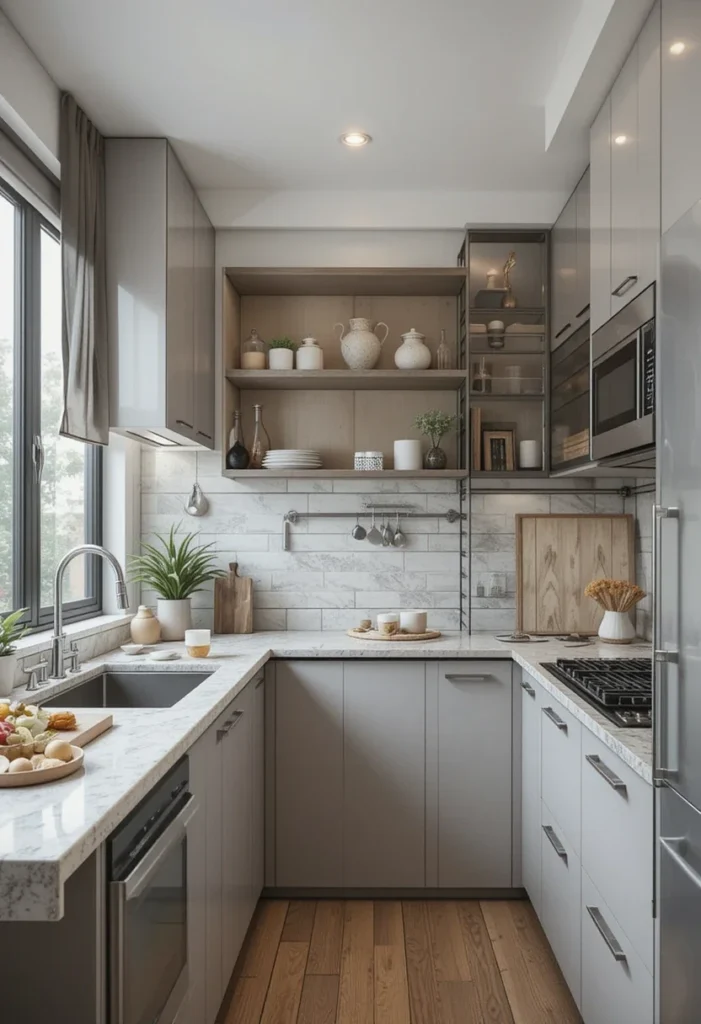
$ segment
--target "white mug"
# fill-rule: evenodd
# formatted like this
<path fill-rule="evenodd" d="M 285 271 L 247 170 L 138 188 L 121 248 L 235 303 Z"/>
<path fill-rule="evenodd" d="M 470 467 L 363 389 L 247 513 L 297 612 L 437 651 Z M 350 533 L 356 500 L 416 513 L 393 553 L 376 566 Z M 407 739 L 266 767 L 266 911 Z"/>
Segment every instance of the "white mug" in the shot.
<path fill-rule="evenodd" d="M 421 441 L 412 439 L 394 440 L 394 469 L 402 471 L 416 471 L 422 469 L 422 460 Z"/>

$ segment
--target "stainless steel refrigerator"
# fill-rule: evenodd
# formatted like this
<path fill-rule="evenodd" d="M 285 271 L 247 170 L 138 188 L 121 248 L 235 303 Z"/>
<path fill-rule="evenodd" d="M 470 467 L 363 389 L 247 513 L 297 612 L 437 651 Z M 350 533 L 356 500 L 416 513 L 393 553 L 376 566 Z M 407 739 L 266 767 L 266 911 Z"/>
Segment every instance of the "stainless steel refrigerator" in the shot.
<path fill-rule="evenodd" d="M 659 1024 L 698 1024 L 701 1020 L 701 200 L 662 237 L 657 353 L 657 456 L 658 496 L 653 525 L 653 555 L 655 583 L 655 750 L 654 775 L 658 798 L 656 819 Z"/>

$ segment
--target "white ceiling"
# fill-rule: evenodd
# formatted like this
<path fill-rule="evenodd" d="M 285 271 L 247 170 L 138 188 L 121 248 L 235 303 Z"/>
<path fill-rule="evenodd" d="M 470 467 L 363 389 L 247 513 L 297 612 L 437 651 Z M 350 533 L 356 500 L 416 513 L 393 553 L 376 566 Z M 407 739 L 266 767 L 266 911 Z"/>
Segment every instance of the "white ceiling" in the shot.
<path fill-rule="evenodd" d="M 354 4 L 331 0 L 169 0 L 2 0 L 0 5 L 61 88 L 70 89 L 104 133 L 171 136 L 196 187 L 275 189 L 563 190 L 571 186 L 583 168 L 581 148 L 545 151 L 544 103 L 583 0 L 355 0 Z M 351 127 L 371 132 L 374 143 L 363 151 L 349 151 L 337 142 L 338 135 Z"/>

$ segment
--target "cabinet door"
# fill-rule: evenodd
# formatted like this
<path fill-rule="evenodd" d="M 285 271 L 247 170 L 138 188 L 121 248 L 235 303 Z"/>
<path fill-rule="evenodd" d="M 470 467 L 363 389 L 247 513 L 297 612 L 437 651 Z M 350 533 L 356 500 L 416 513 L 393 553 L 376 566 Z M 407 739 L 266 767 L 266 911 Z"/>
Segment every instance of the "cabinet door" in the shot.
<path fill-rule="evenodd" d="M 577 263 L 576 193 L 572 194 L 558 219 L 559 239 L 555 246 L 555 256 L 557 261 L 553 266 L 553 288 L 556 295 L 556 318 L 554 322 L 553 343 L 555 347 L 566 339 L 572 331 L 575 321 L 575 279 Z"/>
<path fill-rule="evenodd" d="M 543 801 L 541 819 L 542 881 L 541 923 L 577 1006 L 581 1006 L 581 868 L 580 861 L 571 844 Z"/>
<path fill-rule="evenodd" d="M 344 667 L 344 784 L 343 807 L 344 849 L 344 885 L 348 887 L 423 887 L 425 883 L 425 742 L 425 663 L 386 660 L 381 662 L 347 661 Z"/>
<path fill-rule="evenodd" d="M 194 411 L 194 358 L 193 337 L 194 315 L 194 193 L 177 158 L 169 146 L 167 164 L 167 284 L 166 307 L 166 406 L 167 427 L 195 440 Z"/>
<path fill-rule="evenodd" d="M 565 264 L 566 241 L 565 236 L 565 225 L 563 221 L 564 209 L 553 225 L 551 233 L 551 350 L 558 346 L 558 335 L 565 333 L 561 330 L 566 323 L 565 304 L 565 297 L 563 293 L 563 285 L 562 268 Z"/>
<path fill-rule="evenodd" d="M 250 685 L 254 687 L 251 704 L 251 787 L 252 803 L 251 886 L 248 918 L 252 916 L 264 886 L 264 837 L 265 793 L 264 782 L 265 760 L 265 696 L 264 677 L 262 676 Z"/>
<path fill-rule="evenodd" d="M 544 694 L 542 713 L 541 763 L 542 777 L 542 798 L 559 823 L 578 856 L 581 852 L 581 725 L 571 714 L 548 694 Z"/>
<path fill-rule="evenodd" d="M 612 232 L 611 255 L 611 314 L 615 313 L 630 301 L 639 289 L 640 269 L 638 265 L 638 226 L 639 204 L 638 167 L 638 49 L 636 43 L 614 84 L 611 95 L 611 212 Z"/>
<path fill-rule="evenodd" d="M 278 662 L 276 667 L 275 812 L 275 886 L 280 887 L 341 887 L 343 883 L 343 661 L 294 661 Z"/>
<path fill-rule="evenodd" d="M 580 326 L 589 318 L 590 300 L 590 171 L 587 170 L 578 185 L 575 193 L 576 203 L 576 265 L 574 315 L 576 328 Z"/>
<path fill-rule="evenodd" d="M 590 136 L 590 320 L 592 333 L 611 317 L 611 122 L 611 96 L 605 101 L 591 128 Z"/>
<path fill-rule="evenodd" d="M 522 725 L 521 743 L 522 753 L 521 795 L 522 799 L 521 819 L 522 839 L 522 876 L 524 886 L 539 917 L 541 913 L 541 759 L 540 753 L 541 739 L 541 687 L 524 672 L 521 685 Z"/>
<path fill-rule="evenodd" d="M 697 101 L 701 93 L 701 6 L 693 0 L 666 0 L 662 6 L 661 89 L 662 99 L 661 123 L 662 139 L 662 232 L 667 231 L 701 196 L 701 186 L 698 169 L 701 164 L 701 104 Z M 682 51 L 673 53 L 670 48 L 677 42 L 683 45 Z"/>
<path fill-rule="evenodd" d="M 440 887 L 511 887 L 512 878 L 512 663 L 499 661 L 482 662 L 465 661 L 440 663 L 438 689 L 438 879 Z"/>
<path fill-rule="evenodd" d="M 195 196 L 194 203 L 194 315 L 193 341 L 194 345 L 194 416 L 195 438 L 200 444 L 210 448 L 214 447 L 215 374 L 214 369 L 214 305 L 215 301 L 214 260 L 214 230 L 199 201 Z"/>
<path fill-rule="evenodd" d="M 641 291 L 656 280 L 660 232 L 661 176 L 660 75 L 660 5 L 658 1 L 654 7 L 638 39 L 638 233 L 638 272 L 639 278 L 635 291 Z"/>
<path fill-rule="evenodd" d="M 252 705 L 250 688 L 246 688 L 233 704 L 231 712 L 223 726 L 221 739 L 222 789 L 222 935 L 221 949 L 223 981 L 227 985 L 243 942 L 248 924 L 247 914 L 250 900 L 251 854 L 251 720 Z"/>

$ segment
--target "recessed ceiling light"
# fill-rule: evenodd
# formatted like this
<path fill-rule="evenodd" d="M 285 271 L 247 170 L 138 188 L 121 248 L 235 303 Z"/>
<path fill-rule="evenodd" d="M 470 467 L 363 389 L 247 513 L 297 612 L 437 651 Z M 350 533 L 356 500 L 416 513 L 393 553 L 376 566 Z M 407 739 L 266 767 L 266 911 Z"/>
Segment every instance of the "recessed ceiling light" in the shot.
<path fill-rule="evenodd" d="M 686 44 L 682 41 L 676 41 L 670 45 L 669 50 L 670 53 L 675 56 L 680 55 L 684 52 L 686 48 Z"/>
<path fill-rule="evenodd" d="M 340 141 L 345 145 L 354 148 L 362 147 L 370 143 L 372 139 L 370 135 L 364 132 L 354 131 L 341 134 Z"/>
<path fill-rule="evenodd" d="M 628 140 L 627 136 L 623 134 L 617 135 L 614 139 L 615 144 L 620 145 L 625 144 Z"/>

